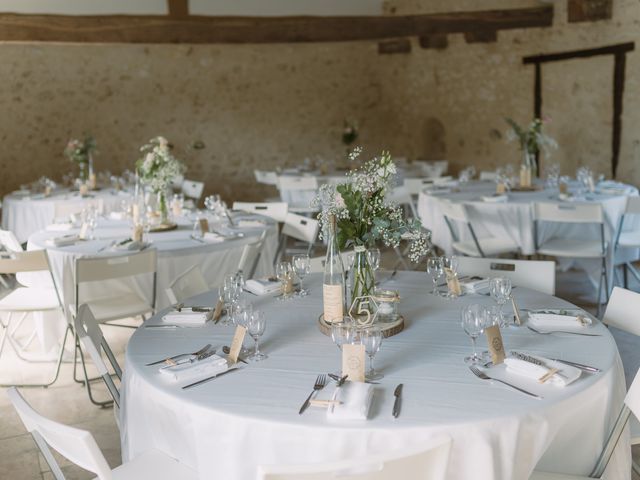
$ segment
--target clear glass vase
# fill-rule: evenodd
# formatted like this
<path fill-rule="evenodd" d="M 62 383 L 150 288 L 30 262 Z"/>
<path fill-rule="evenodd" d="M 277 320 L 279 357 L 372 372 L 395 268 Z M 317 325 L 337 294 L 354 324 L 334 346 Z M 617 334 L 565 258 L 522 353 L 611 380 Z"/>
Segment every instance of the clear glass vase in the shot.
<path fill-rule="evenodd" d="M 169 212 L 166 194 L 165 190 L 161 190 L 157 192 L 157 205 L 160 216 L 160 224 L 169 224 Z"/>
<path fill-rule="evenodd" d="M 351 302 L 349 311 L 352 317 L 360 324 L 364 325 L 372 322 L 372 308 L 370 300 L 367 297 L 373 296 L 375 288 L 375 273 L 369 262 L 367 251 L 364 246 L 357 246 L 354 250 L 354 259 L 352 267 L 350 271 L 351 289 Z"/>
<path fill-rule="evenodd" d="M 78 178 L 84 183 L 86 183 L 89 178 L 89 163 L 84 161 L 80 161 L 79 163 L 78 161 L 79 172 L 79 176 Z"/>

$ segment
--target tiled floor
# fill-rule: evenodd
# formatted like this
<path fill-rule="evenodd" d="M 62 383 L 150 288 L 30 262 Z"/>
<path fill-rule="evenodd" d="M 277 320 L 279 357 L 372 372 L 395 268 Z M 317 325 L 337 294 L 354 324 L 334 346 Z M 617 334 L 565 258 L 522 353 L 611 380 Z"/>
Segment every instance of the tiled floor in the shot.
<path fill-rule="evenodd" d="M 103 409 L 91 404 L 83 388 L 72 380 L 71 364 L 64 364 L 58 382 L 50 388 L 22 389 L 24 396 L 42 414 L 67 424 L 91 431 L 112 468 L 120 463 L 119 434 L 111 408 Z M 54 478 L 17 416 L 2 389 L 0 389 L 0 479 L 23 480 L 48 480 Z M 9 354 L 0 359 L 0 381 L 4 382 L 21 378 L 32 380 L 48 377 L 52 364 L 25 364 Z M 589 298 L 590 289 L 581 272 L 559 273 L 557 295 L 591 310 L 593 306 Z M 627 372 L 635 372 L 640 365 L 640 341 L 632 337 L 615 333 Z M 121 363 L 126 343 L 133 330 L 125 328 L 107 327 L 103 331 Z M 90 479 L 92 475 L 57 456 L 67 479 Z M 107 393 L 101 382 L 95 382 L 96 395 L 106 399 Z M 639 285 L 631 285 L 636 291 L 640 290 Z M 635 455 L 640 459 L 640 448 Z"/>

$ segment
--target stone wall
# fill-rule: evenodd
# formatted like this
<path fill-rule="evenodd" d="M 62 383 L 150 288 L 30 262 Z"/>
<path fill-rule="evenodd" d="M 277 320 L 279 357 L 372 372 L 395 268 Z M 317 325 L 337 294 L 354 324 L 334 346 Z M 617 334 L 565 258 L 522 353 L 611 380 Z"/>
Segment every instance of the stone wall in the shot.
<path fill-rule="evenodd" d="M 462 35 L 448 35 L 449 45 L 445 50 L 423 50 L 413 38 L 411 54 L 378 55 L 376 42 L 281 45 L 124 45 L 0 44 L 0 108 L 3 114 L 0 192 L 7 192 L 44 174 L 59 179 L 71 166 L 61 153 L 68 139 L 90 131 L 98 140 L 100 155 L 95 159 L 98 168 L 119 172 L 134 165 L 138 147 L 154 135 L 164 135 L 176 145 L 176 152 L 190 168 L 187 177 L 206 181 L 208 192 L 219 192 L 229 199 L 256 199 L 270 192 L 255 186 L 252 169 L 299 164 L 305 157 L 339 158 L 345 154 L 339 137 L 344 118 L 354 118 L 360 125 L 362 143 L 370 155 L 384 148 L 399 156 L 414 158 L 448 158 L 454 171 L 471 163 L 484 170 L 520 159 L 516 144 L 505 143 L 505 115 L 525 123 L 533 113 L 533 67 L 522 65 L 522 56 L 594 47 L 636 40 L 640 7 L 634 0 L 615 0 L 612 20 L 567 25 L 566 2 L 555 2 L 556 14 L 551 29 L 499 31 L 497 43 L 467 44 Z M 561 142 L 551 161 L 561 162 L 565 173 L 573 173 L 577 164 L 586 164 L 603 173 L 608 173 L 611 155 L 612 57 L 584 59 L 543 66 L 543 113 L 553 118 L 547 130 Z M 640 185 L 640 103 L 638 50 L 628 54 L 619 178 Z M 452 10 L 451 1 L 396 0 L 385 3 L 389 14 Z M 456 2 L 456 9 L 507 8 L 539 4 L 531 1 L 481 1 Z M 198 142 L 205 144 L 203 149 L 192 148 Z"/>

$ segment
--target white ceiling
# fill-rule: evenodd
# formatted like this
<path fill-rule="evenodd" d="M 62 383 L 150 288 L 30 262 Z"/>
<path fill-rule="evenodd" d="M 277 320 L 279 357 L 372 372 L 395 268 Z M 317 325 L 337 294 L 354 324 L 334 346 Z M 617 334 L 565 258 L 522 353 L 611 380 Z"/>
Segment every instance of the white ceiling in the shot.
<path fill-rule="evenodd" d="M 189 0 L 190 13 L 194 15 L 227 16 L 278 16 L 301 15 L 378 15 L 382 13 L 382 0 Z M 0 12 L 7 12 L 27 14 L 97 15 L 107 14 L 154 15 L 163 15 L 168 13 L 167 0 L 0 0 Z"/>

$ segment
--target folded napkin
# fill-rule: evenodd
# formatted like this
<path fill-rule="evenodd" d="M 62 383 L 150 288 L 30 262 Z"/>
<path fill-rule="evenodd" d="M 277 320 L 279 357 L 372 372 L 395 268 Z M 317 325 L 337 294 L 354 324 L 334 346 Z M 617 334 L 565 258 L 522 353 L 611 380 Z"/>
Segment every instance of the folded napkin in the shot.
<path fill-rule="evenodd" d="M 460 282 L 461 287 L 465 292 L 474 293 L 484 290 L 488 289 L 490 285 L 490 278 L 483 278 L 474 276 L 466 279 L 462 279 Z"/>
<path fill-rule="evenodd" d="M 219 243 L 224 241 L 225 237 L 219 234 L 211 232 L 207 232 L 203 235 L 202 240 L 208 243 Z"/>
<path fill-rule="evenodd" d="M 262 279 L 250 279 L 245 282 L 245 289 L 254 294 L 259 296 L 279 292 L 281 289 L 281 285 L 280 281 L 276 280 L 272 280 L 268 278 L 264 278 Z"/>
<path fill-rule="evenodd" d="M 482 201 L 487 202 L 497 203 L 500 202 L 507 202 L 508 198 L 509 197 L 505 194 L 496 194 L 488 196 L 483 196 L 481 197 Z"/>
<path fill-rule="evenodd" d="M 122 220 L 126 219 L 126 215 L 125 212 L 110 212 L 109 217 L 112 220 Z"/>
<path fill-rule="evenodd" d="M 628 189 L 620 187 L 599 187 L 596 189 L 596 193 L 604 194 L 609 195 L 625 195 L 628 191 Z"/>
<path fill-rule="evenodd" d="M 11 193 L 14 195 L 18 195 L 23 196 L 30 195 L 32 191 L 28 190 L 16 190 Z"/>
<path fill-rule="evenodd" d="M 148 244 L 144 242 L 133 241 L 129 241 L 125 243 L 120 243 L 116 244 L 113 248 L 116 250 L 123 251 L 134 251 L 139 250 L 146 246 Z"/>
<path fill-rule="evenodd" d="M 160 373 L 175 381 L 181 381 L 190 379 L 203 378 L 221 373 L 228 370 L 227 360 L 217 355 L 213 355 L 203 360 L 196 360 L 169 367 L 163 365 L 159 370 Z"/>
<path fill-rule="evenodd" d="M 424 191 L 430 194 L 447 194 L 451 193 L 451 188 L 444 186 L 437 185 L 433 185 L 425 188 Z"/>
<path fill-rule="evenodd" d="M 550 369 L 556 368 L 560 370 L 544 383 L 549 383 L 559 387 L 563 387 L 568 385 L 576 380 L 580 377 L 581 372 L 578 368 L 537 356 L 532 357 L 542 362 L 543 365 L 538 365 L 521 359 L 509 357 L 504 360 L 506 367 L 506 372 L 522 376 L 536 381 L 548 373 Z"/>
<path fill-rule="evenodd" d="M 58 247 L 67 246 L 72 245 L 79 241 L 80 239 L 79 235 L 75 234 L 70 234 L 65 236 L 50 238 L 46 240 L 46 244 L 51 246 Z"/>
<path fill-rule="evenodd" d="M 73 228 L 73 224 L 68 222 L 66 223 L 54 223 L 47 226 L 46 227 L 46 231 L 67 231 Z"/>
<path fill-rule="evenodd" d="M 183 324 L 203 324 L 212 316 L 212 312 L 193 312 L 187 308 L 183 308 L 180 312 L 176 311 L 170 312 L 163 316 L 162 319 L 165 322 L 178 325 Z"/>
<path fill-rule="evenodd" d="M 560 310 L 555 311 L 533 312 L 529 312 L 528 319 L 529 324 L 535 328 L 543 330 L 580 330 L 592 325 L 592 319 L 585 313 L 581 315 L 576 312 L 564 312 Z"/>
<path fill-rule="evenodd" d="M 353 382 L 347 381 L 340 387 L 336 388 L 332 399 L 340 403 L 330 406 L 327 410 L 327 419 L 340 421 L 345 420 L 366 420 L 369 412 L 373 397 L 373 385 L 360 382 Z"/>
<path fill-rule="evenodd" d="M 264 220 L 256 219 L 240 219 L 235 222 L 238 227 L 241 228 L 256 228 L 263 227 L 266 225 L 265 224 Z"/>

